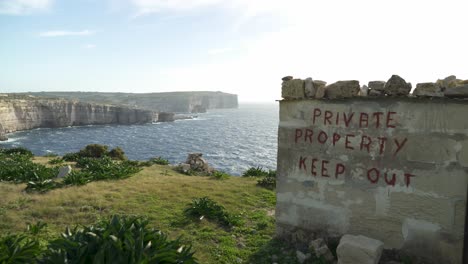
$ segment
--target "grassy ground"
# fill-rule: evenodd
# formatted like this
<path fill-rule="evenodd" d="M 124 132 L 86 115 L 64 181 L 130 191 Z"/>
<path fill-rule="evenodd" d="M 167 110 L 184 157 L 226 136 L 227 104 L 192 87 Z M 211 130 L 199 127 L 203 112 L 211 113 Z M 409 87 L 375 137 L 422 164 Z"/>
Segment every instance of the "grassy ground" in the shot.
<path fill-rule="evenodd" d="M 217 180 L 209 177 L 187 176 L 177 173 L 166 166 L 154 165 L 125 180 L 92 182 L 84 186 L 57 189 L 44 194 L 24 193 L 25 184 L 0 183 L 0 233 L 23 231 L 28 223 L 34 223 L 40 221 L 47 223 L 47 235 L 52 237 L 63 231 L 67 225 L 72 226 L 79 224 L 91 224 L 102 218 L 106 218 L 113 214 L 127 214 L 146 216 L 150 221 L 150 225 L 166 233 L 172 238 L 182 236 L 183 240 L 192 244 L 200 263 L 286 263 L 296 263 L 294 250 L 274 239 L 274 222 L 275 192 L 255 186 L 258 179 L 234 177 L 224 180 Z M 205 220 L 192 220 L 183 215 L 183 211 L 192 199 L 207 196 L 225 207 L 229 213 L 242 215 L 243 223 L 239 227 L 226 228 Z M 35 158 L 36 162 L 45 164 L 51 158 Z"/>

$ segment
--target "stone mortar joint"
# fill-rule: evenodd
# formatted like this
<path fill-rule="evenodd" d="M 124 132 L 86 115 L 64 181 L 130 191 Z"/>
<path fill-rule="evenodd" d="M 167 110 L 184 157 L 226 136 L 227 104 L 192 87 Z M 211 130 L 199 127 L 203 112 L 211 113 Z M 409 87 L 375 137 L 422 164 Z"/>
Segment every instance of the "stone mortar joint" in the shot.
<path fill-rule="evenodd" d="M 412 83 L 407 82 L 401 77 L 397 75 L 392 75 L 388 81 L 371 81 L 366 85 L 361 86 L 358 80 L 350 80 L 340 81 L 327 85 L 326 81 L 314 80 L 310 77 L 303 79 L 296 79 L 292 76 L 286 76 L 282 78 L 282 97 L 286 100 L 292 100 L 312 98 L 319 99 L 342 99 L 356 97 L 413 97 L 436 97 L 459 98 L 463 99 L 468 97 L 468 80 L 457 79 L 454 75 L 449 76 L 443 79 L 439 79 L 435 82 L 418 83 L 412 92 Z"/>

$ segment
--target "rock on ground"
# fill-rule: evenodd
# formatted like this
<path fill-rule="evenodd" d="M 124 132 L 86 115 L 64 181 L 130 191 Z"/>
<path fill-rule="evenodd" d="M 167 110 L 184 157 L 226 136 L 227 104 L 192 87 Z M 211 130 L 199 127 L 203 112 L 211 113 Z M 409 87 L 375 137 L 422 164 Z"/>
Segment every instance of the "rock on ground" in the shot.
<path fill-rule="evenodd" d="M 386 82 L 384 81 L 370 81 L 368 84 L 369 90 L 368 95 L 371 96 L 379 96 L 384 95 L 384 91 Z"/>
<path fill-rule="evenodd" d="M 314 240 L 309 243 L 309 249 L 312 253 L 313 251 L 317 257 L 323 257 L 327 262 L 332 263 L 335 259 L 333 255 L 323 239 L 321 238 L 317 238 L 319 239 Z"/>
<path fill-rule="evenodd" d="M 376 264 L 379 262 L 383 249 L 384 244 L 380 241 L 360 235 L 356 236 L 352 235 L 344 235 L 341 239 L 337 249 L 338 264 Z"/>
<path fill-rule="evenodd" d="M 302 264 L 303 263 L 308 259 L 312 256 L 311 255 L 310 253 L 305 254 L 298 250 L 296 251 L 296 255 L 298 262 Z"/>
<path fill-rule="evenodd" d="M 408 95 L 411 90 L 412 87 L 410 83 L 407 83 L 404 79 L 397 75 L 392 75 L 390 79 L 386 82 L 384 90 L 385 94 L 393 96 L 398 95 Z"/>
<path fill-rule="evenodd" d="M 59 168 L 59 172 L 57 176 L 57 178 L 62 178 L 66 176 L 72 172 L 72 168 L 69 164 L 68 166 L 64 166 Z"/>

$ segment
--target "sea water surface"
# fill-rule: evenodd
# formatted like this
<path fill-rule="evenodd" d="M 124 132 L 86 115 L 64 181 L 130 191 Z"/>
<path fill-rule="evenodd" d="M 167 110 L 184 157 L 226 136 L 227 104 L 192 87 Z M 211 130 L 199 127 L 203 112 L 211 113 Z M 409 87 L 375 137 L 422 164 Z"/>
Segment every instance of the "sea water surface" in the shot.
<path fill-rule="evenodd" d="M 180 120 L 168 123 L 158 123 L 139 125 L 112 125 L 57 128 L 50 129 L 43 128 L 9 134 L 9 140 L 5 142 L 0 142 L 0 147 L 16 147 L 20 146 L 28 148 L 36 155 L 44 155 L 50 153 L 63 154 L 78 151 L 88 144 L 103 144 L 113 147 L 119 146 L 124 150 L 129 159 L 144 160 L 159 156 L 164 157 L 174 164 L 184 162 L 189 152 L 201 152 L 211 166 L 234 175 L 239 175 L 250 167 L 259 166 L 269 169 L 276 169 L 277 139 L 277 131 L 279 119 L 279 108 L 277 104 L 241 104 L 238 109 L 212 109 L 207 113 L 197 114 L 197 118 L 189 120 Z"/>

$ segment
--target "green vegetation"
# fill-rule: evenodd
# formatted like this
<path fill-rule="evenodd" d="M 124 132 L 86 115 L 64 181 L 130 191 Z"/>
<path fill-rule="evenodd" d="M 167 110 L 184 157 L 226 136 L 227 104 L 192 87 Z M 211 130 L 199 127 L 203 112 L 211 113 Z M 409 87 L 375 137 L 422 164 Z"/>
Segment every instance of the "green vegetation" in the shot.
<path fill-rule="evenodd" d="M 46 226 L 45 224 L 29 225 L 26 233 L 5 236 L 0 239 L 0 263 L 107 263 L 111 264 L 142 263 L 176 263 L 197 264 L 191 246 L 185 246 L 179 239 L 171 240 L 162 232 L 148 227 L 148 221 L 140 217 L 128 217 L 114 216 L 109 220 L 103 220 L 94 225 L 86 226 L 76 226 L 72 229 L 68 228 L 57 238 L 44 241 L 38 237 Z M 44 242 L 47 246 L 40 246 Z"/>
<path fill-rule="evenodd" d="M 99 159 L 93 158 L 81 158 L 77 160 L 76 165 L 78 168 L 82 168 L 80 172 L 91 176 L 91 181 L 106 180 L 113 180 L 127 178 L 141 170 L 141 168 L 133 166 L 133 163 L 125 161 L 116 161 L 111 159 L 110 157 L 105 156 Z"/>
<path fill-rule="evenodd" d="M 115 147 L 117 148 L 112 149 L 107 155 L 113 159 L 120 160 L 127 160 L 127 156 L 126 158 L 124 151 L 119 147 Z"/>
<path fill-rule="evenodd" d="M 81 158 L 98 158 L 109 157 L 116 160 L 128 160 L 124 152 L 119 146 L 109 151 L 109 147 L 105 145 L 95 144 L 91 144 L 75 153 L 69 153 L 63 156 L 63 160 L 68 161 L 77 161 Z"/>
<path fill-rule="evenodd" d="M 62 164 L 66 161 L 62 159 L 63 158 L 57 157 L 52 159 L 48 162 L 48 163 L 52 165 L 57 165 Z"/>
<path fill-rule="evenodd" d="M 15 147 L 17 148 L 0 149 L 0 154 L 11 155 L 15 155 L 13 154 L 19 155 L 25 157 L 33 157 L 33 153 L 29 150 L 25 148 L 21 147 Z"/>
<path fill-rule="evenodd" d="M 207 219 L 212 220 L 221 224 L 225 226 L 235 226 L 241 224 L 241 217 L 238 215 L 234 215 L 227 212 L 224 207 L 216 202 L 205 196 L 205 197 L 193 199 L 188 208 L 185 209 L 184 212 L 187 216 L 194 218 L 202 219 L 206 217 Z"/>
<path fill-rule="evenodd" d="M 215 170 L 212 174 L 211 176 L 216 179 L 219 180 L 224 180 L 229 178 L 230 176 L 230 175 L 222 171 Z"/>
<path fill-rule="evenodd" d="M 272 190 L 276 188 L 276 171 L 274 170 L 266 170 L 261 167 L 251 167 L 241 175 L 244 177 L 262 177 L 257 181 L 257 185 L 268 189 L 272 189 Z"/>
<path fill-rule="evenodd" d="M 152 163 L 152 164 L 165 165 L 169 165 L 169 161 L 168 160 L 161 157 L 155 157 L 157 158 L 153 158 L 148 161 Z"/>
<path fill-rule="evenodd" d="M 49 168 L 43 165 L 35 163 L 31 160 L 32 154 L 30 151 L 18 148 L 16 149 L 2 149 L 0 152 L 0 181 L 9 182 L 19 183 L 36 182 L 42 182 L 55 177 L 58 172 L 58 168 Z"/>
<path fill-rule="evenodd" d="M 147 227 L 148 221 L 138 217 L 123 217 L 113 216 L 110 221 L 102 221 L 95 225 L 87 226 L 83 228 L 76 227 L 72 229 L 67 228 L 61 237 L 50 242 L 48 249 L 45 254 L 44 262 L 49 263 L 128 263 L 186 263 L 188 264 L 197 263 L 193 256 L 191 246 L 184 246 L 179 240 L 171 241 L 161 232 Z"/>
<path fill-rule="evenodd" d="M 269 172 L 261 167 L 252 167 L 250 168 L 242 174 L 242 177 L 263 177 L 268 176 Z"/>
<path fill-rule="evenodd" d="M 295 249 L 280 240 L 273 239 L 275 222 L 274 216 L 275 194 L 271 189 L 260 188 L 257 182 L 269 177 L 230 177 L 224 172 L 214 172 L 212 177 L 186 176 L 174 171 L 168 166 L 148 162 L 114 160 L 106 155 L 100 158 L 79 157 L 75 152 L 74 162 L 66 162 L 75 169 L 63 179 L 54 179 L 58 171 L 49 163 L 52 158 L 40 157 L 31 158 L 17 153 L 7 154 L 0 154 L 0 165 L 9 164 L 8 166 L 0 166 L 0 175 L 7 168 L 27 167 L 50 171 L 37 182 L 26 169 L 21 171 L 29 177 L 20 176 L 10 177 L 8 181 L 0 182 L 0 235 L 0 263 L 30 263 L 35 261 L 26 261 L 28 256 L 54 263 L 63 263 L 66 256 L 72 264 L 71 259 L 87 255 L 109 254 L 112 247 L 118 244 L 111 257 L 128 260 L 127 249 L 135 247 L 123 241 L 141 241 L 160 233 L 152 229 L 163 230 L 167 236 L 167 242 L 160 242 L 165 245 L 178 245 L 177 250 L 191 254 L 202 263 L 245 263 L 266 264 L 276 263 L 297 264 Z M 131 221 L 143 221 L 137 230 L 130 231 L 125 228 Z M 70 245 L 78 245 L 87 254 L 68 250 Z M 116 215 L 128 215 L 119 219 L 118 223 L 104 222 Z M 31 220 L 41 224 L 29 225 L 29 231 L 22 230 Z M 59 236 L 67 226 L 74 227 L 65 232 L 65 236 Z M 123 233 L 110 234 L 120 226 Z M 142 242 L 139 250 L 144 249 L 149 242 Z M 315 259 L 309 259 L 307 263 L 322 263 Z M 150 259 L 143 252 L 142 259 Z M 62 252 L 55 255 L 48 251 Z M 180 248 L 182 244 L 193 246 Z M 184 263 L 196 263 L 188 259 Z M 175 263 L 170 261 L 152 263 Z M 90 262 L 85 258 L 81 263 Z M 29 192 L 23 192 L 26 186 Z M 150 244 L 155 245 L 154 239 Z"/>

